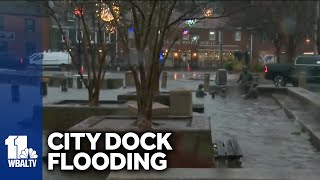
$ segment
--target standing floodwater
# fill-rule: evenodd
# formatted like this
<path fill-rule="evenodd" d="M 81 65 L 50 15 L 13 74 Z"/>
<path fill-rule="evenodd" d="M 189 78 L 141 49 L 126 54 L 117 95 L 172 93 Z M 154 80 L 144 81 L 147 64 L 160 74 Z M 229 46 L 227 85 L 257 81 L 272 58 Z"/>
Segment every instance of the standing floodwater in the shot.
<path fill-rule="evenodd" d="M 301 129 L 291 120 L 287 118 L 284 112 L 271 97 L 260 97 L 256 100 L 244 100 L 239 97 L 232 96 L 224 99 L 219 97 L 213 100 L 210 98 L 199 99 L 193 98 L 197 102 L 203 102 L 205 105 L 205 114 L 211 117 L 211 124 L 213 131 L 213 138 L 224 140 L 232 135 L 236 136 L 240 145 L 244 157 L 241 159 L 243 168 L 291 168 L 314 169 L 319 169 L 320 165 L 320 152 L 313 147 L 308 139 L 308 134 L 301 133 Z"/>

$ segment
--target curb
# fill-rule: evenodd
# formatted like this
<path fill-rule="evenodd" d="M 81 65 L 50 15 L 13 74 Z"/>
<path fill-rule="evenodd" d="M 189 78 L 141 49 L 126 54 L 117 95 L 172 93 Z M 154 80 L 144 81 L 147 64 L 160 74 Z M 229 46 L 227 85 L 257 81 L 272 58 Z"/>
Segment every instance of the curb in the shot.
<path fill-rule="evenodd" d="M 287 117 L 295 122 L 298 122 L 301 127 L 302 131 L 303 131 L 307 132 L 310 137 L 310 140 L 313 145 L 318 149 L 320 149 L 320 134 L 313 131 L 312 127 L 310 125 L 306 124 L 293 113 L 286 105 L 282 102 L 273 94 L 272 93 L 272 97 L 276 102 L 284 111 Z"/>

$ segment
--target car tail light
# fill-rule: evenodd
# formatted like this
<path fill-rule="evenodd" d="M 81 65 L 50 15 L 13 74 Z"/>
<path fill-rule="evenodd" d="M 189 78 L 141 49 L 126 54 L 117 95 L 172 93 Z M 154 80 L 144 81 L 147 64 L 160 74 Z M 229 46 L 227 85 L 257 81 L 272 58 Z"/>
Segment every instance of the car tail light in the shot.
<path fill-rule="evenodd" d="M 266 65 L 264 68 L 264 72 L 267 73 L 268 73 L 268 67 Z"/>

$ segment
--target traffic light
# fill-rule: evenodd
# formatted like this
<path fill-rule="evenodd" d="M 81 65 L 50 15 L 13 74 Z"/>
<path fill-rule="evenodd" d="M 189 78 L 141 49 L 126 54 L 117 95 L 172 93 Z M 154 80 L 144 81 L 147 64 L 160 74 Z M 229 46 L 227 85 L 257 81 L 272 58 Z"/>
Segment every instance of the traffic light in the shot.
<path fill-rule="evenodd" d="M 83 15 L 83 9 L 75 9 L 74 12 L 74 14 L 78 16 Z"/>

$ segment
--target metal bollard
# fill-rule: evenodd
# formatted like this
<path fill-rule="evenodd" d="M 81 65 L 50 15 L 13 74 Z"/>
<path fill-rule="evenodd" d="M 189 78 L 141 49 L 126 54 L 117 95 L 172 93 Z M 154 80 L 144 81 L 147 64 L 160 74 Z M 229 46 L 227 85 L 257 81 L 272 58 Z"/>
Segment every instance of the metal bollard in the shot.
<path fill-rule="evenodd" d="M 19 85 L 15 84 L 12 84 L 11 86 L 11 90 L 12 102 L 14 103 L 18 103 L 20 102 L 20 98 Z"/>
<path fill-rule="evenodd" d="M 167 72 L 163 72 L 162 74 L 161 87 L 162 88 L 167 88 Z"/>
<path fill-rule="evenodd" d="M 300 72 L 299 75 L 298 83 L 299 87 L 304 88 L 306 88 L 306 73 L 304 72 Z"/>
<path fill-rule="evenodd" d="M 133 74 L 131 71 L 127 71 L 126 73 L 125 71 L 125 87 L 134 87 L 135 85 Z"/>
<path fill-rule="evenodd" d="M 209 91 L 209 86 L 210 78 L 210 74 L 204 74 L 204 91 L 207 92 Z"/>
<path fill-rule="evenodd" d="M 63 92 L 67 92 L 68 90 L 68 80 L 67 79 L 63 79 L 62 81 L 61 79 L 61 91 Z"/>
<path fill-rule="evenodd" d="M 83 86 L 82 82 L 81 77 L 77 77 L 76 81 L 77 85 L 77 89 L 82 89 L 82 84 Z"/>
<path fill-rule="evenodd" d="M 40 94 L 44 96 L 48 95 L 47 94 L 48 86 L 48 82 L 46 81 L 42 81 L 41 83 Z"/>

